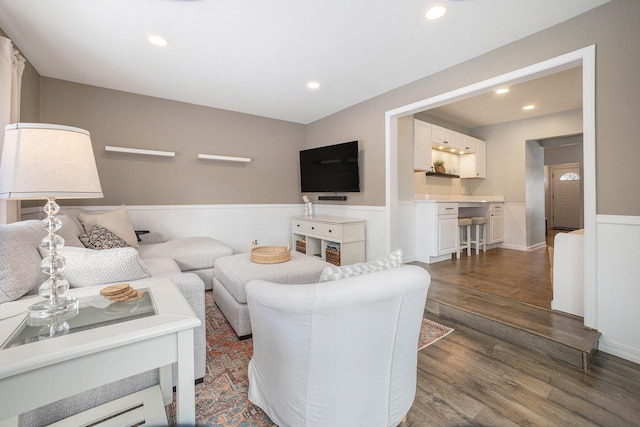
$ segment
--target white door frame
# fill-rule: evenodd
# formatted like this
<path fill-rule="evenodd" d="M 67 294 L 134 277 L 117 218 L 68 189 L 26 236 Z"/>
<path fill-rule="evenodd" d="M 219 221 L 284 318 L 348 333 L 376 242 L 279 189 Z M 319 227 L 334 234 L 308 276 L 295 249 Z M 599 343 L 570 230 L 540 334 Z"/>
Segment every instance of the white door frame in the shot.
<path fill-rule="evenodd" d="M 584 325 L 597 329 L 597 293 L 596 280 L 597 274 L 596 229 L 596 170 L 595 129 L 595 44 L 539 63 L 538 63 L 439 95 L 385 112 L 386 199 L 385 203 L 386 235 L 386 252 L 388 253 L 394 248 L 401 247 L 398 219 L 398 145 L 397 124 L 398 118 L 488 92 L 496 86 L 507 84 L 515 84 L 537 78 L 577 66 L 582 65 L 583 79 L 583 138 L 584 197 L 585 301 Z"/>

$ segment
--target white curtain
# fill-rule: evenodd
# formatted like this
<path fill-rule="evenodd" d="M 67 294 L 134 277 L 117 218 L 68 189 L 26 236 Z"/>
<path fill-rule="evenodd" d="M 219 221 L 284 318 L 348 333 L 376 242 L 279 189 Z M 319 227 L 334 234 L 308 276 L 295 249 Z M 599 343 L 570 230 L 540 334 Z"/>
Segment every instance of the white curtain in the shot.
<path fill-rule="evenodd" d="M 18 122 L 20 113 L 20 101 L 22 74 L 25 66 L 25 60 L 14 47 L 10 39 L 0 36 L 0 140 L 4 141 L 4 129 L 7 124 Z M 0 200 L 0 224 L 15 222 L 20 219 L 20 201 L 14 201 Z"/>

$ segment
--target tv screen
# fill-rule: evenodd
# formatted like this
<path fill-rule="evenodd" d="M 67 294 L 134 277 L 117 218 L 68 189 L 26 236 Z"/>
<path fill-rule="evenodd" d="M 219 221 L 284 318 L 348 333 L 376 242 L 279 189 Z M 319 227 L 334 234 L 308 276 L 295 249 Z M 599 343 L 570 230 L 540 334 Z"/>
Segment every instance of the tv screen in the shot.
<path fill-rule="evenodd" d="M 358 141 L 344 143 L 300 151 L 300 165 L 301 187 L 302 192 L 360 192 L 358 158 Z"/>

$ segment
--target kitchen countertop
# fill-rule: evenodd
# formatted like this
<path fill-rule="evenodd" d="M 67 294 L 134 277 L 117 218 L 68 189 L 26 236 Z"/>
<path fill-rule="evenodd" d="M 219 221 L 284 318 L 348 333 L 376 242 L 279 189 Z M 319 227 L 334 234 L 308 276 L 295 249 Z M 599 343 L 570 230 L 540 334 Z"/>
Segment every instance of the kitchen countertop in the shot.
<path fill-rule="evenodd" d="M 414 197 L 415 202 L 426 202 L 430 203 L 437 202 L 456 202 L 460 203 L 469 202 L 483 203 L 500 202 L 504 202 L 504 195 L 485 195 L 481 196 L 465 195 L 442 195 L 420 194 L 415 194 Z"/>

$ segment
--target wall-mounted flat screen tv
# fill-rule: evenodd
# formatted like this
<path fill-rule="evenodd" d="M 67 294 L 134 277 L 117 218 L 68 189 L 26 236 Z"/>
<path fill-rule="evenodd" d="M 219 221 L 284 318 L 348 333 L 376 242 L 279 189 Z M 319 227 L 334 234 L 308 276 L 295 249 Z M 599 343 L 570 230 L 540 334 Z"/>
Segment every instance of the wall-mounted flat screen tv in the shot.
<path fill-rule="evenodd" d="M 300 166 L 301 192 L 360 192 L 358 157 L 358 140 L 344 143 L 305 150 L 300 151 Z"/>

